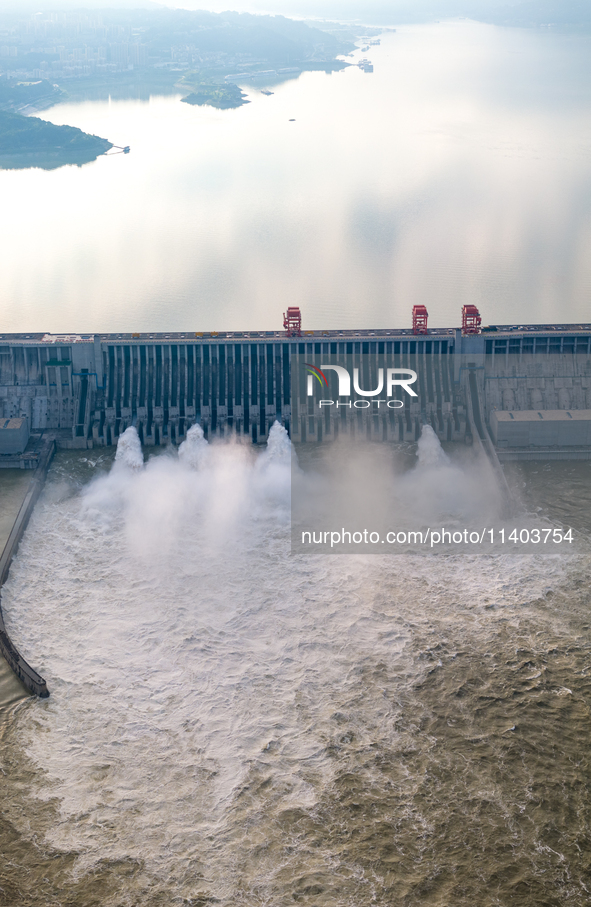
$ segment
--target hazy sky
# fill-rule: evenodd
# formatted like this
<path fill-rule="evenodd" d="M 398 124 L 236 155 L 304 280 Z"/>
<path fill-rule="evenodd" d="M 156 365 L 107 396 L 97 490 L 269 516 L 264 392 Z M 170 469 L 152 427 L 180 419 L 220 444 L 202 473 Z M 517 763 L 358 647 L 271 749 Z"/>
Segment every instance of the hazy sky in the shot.
<path fill-rule="evenodd" d="M 205 8 L 220 12 L 230 8 L 243 11 L 280 13 L 286 15 L 297 15 L 333 17 L 337 19 L 361 18 L 365 19 L 369 16 L 383 20 L 405 18 L 431 18 L 471 10 L 475 13 L 482 10 L 505 5 L 506 0 L 229 0 L 190 0 L 163 0 L 166 6 L 194 9 Z"/>
<path fill-rule="evenodd" d="M 280 13 L 286 15 L 321 17 L 340 19 L 361 19 L 365 21 L 387 22 L 413 18 L 436 18 L 440 15 L 452 14 L 460 8 L 469 6 L 475 9 L 483 6 L 490 6 L 490 0 L 232 0 L 229 6 L 228 0 L 170 0 L 163 0 L 168 5 L 191 9 L 206 8 L 220 12 L 230 8 L 242 11 Z M 501 5 L 500 0 L 493 0 L 497 5 Z"/>
<path fill-rule="evenodd" d="M 419 22 L 461 16 L 485 20 L 497 19 L 508 24 L 526 24 L 525 19 L 542 23 L 555 22 L 591 22 L 591 3 L 587 0 L 161 0 L 157 3 L 150 0 L 0 0 L 0 11 L 10 10 L 22 12 L 46 9 L 155 7 L 164 6 L 191 9 L 204 9 L 221 12 L 227 9 L 260 13 L 275 13 L 298 17 L 318 17 L 353 20 L 385 25 L 407 22 Z"/>

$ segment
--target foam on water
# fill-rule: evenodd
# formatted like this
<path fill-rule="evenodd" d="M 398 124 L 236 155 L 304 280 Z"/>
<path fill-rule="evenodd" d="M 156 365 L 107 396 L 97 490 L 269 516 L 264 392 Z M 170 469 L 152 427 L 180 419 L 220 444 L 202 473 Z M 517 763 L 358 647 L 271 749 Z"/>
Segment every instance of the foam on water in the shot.
<path fill-rule="evenodd" d="M 209 444 L 194 427 L 177 455 L 167 452 L 143 462 L 134 429 L 122 436 L 112 470 L 80 488 L 65 485 L 58 459 L 14 565 L 4 598 L 10 632 L 46 677 L 52 694 L 48 702 L 28 701 L 12 718 L 11 769 L 4 778 L 3 813 L 19 838 L 31 881 L 30 902 L 38 904 L 50 861 L 57 890 L 71 892 L 91 878 L 99 886 L 101 906 L 218 901 L 227 906 L 300 902 L 312 905 L 369 905 L 409 897 L 442 866 L 461 874 L 455 904 L 494 904 L 473 892 L 471 878 L 492 878 L 496 862 L 459 866 L 469 840 L 484 836 L 481 854 L 523 847 L 519 871 L 538 884 L 531 857 L 539 843 L 550 843 L 543 821 L 528 811 L 539 773 L 523 750 L 548 732 L 519 710 L 511 688 L 525 676 L 534 697 L 546 698 L 545 674 L 519 666 L 546 662 L 579 632 L 575 588 L 581 569 L 577 557 L 303 557 L 290 555 L 289 516 L 292 452 L 285 430 L 275 424 L 261 453 L 235 439 Z M 443 455 L 425 430 L 416 469 L 390 481 L 417 489 L 449 483 L 454 470 L 471 479 Z M 579 728 L 574 697 L 561 694 L 556 734 Z M 557 893 L 566 889 L 551 858 L 539 858 L 539 877 Z M 573 889 L 579 892 L 575 848 L 564 841 Z M 552 683 L 561 690 L 572 685 L 554 663 Z M 481 814 L 470 806 L 485 791 L 490 807 Z M 488 726 L 479 724 L 483 703 L 491 703 Z M 512 774 L 498 776 L 499 759 L 512 766 Z M 416 903 L 445 904 L 446 885 L 442 895 Z M 392 876 L 392 853 L 402 855 Z M 577 737 L 568 758 L 580 753 Z M 432 790 L 425 779 L 440 779 Z"/>

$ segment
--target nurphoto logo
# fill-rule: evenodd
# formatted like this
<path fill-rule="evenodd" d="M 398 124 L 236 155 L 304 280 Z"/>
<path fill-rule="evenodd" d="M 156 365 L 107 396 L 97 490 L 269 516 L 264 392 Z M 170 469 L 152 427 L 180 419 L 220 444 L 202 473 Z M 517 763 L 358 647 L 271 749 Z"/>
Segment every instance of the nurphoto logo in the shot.
<path fill-rule="evenodd" d="M 322 399 L 318 401 L 318 407 L 330 406 L 366 409 L 373 403 L 377 404 L 379 409 L 381 403 L 385 403 L 389 409 L 399 409 L 404 407 L 404 401 L 393 397 L 394 388 L 400 387 L 411 397 L 418 396 L 411 386 L 417 379 L 417 374 L 413 369 L 396 368 L 378 369 L 377 378 L 377 388 L 370 390 L 361 389 L 359 379 L 359 368 L 355 367 L 353 371 L 353 391 L 362 398 L 372 397 L 378 399 L 366 400 L 346 400 Z M 322 364 L 320 368 L 308 363 L 304 363 L 309 373 L 307 380 L 307 396 L 311 398 L 314 394 L 314 378 L 319 382 L 322 390 L 329 388 L 329 383 L 324 371 L 330 370 L 336 373 L 338 377 L 338 397 L 351 397 L 351 376 L 349 370 L 341 365 L 327 364 Z M 377 396 L 384 392 L 385 385 L 386 399 Z M 384 370 L 387 374 L 384 381 Z"/>

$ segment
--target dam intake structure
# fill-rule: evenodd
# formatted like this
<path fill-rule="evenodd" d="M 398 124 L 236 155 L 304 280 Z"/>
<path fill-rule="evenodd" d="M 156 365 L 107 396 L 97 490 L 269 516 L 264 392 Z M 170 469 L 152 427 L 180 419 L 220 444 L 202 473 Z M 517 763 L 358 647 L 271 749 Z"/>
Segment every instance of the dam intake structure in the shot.
<path fill-rule="evenodd" d="M 300 325 L 285 331 L 105 334 L 0 334 L 0 419 L 26 419 L 32 439 L 50 430 L 59 447 L 85 449 L 115 445 L 128 426 L 134 426 L 144 447 L 183 443 L 192 424 L 200 424 L 206 439 L 235 432 L 257 443 L 266 441 L 270 427 L 277 419 L 295 442 L 317 442 L 334 439 L 342 431 L 373 440 L 417 442 L 423 424 L 430 424 L 440 441 L 471 443 L 475 438 L 494 447 L 500 459 L 547 458 L 588 458 L 591 444 L 591 324 L 481 326 L 475 306 L 462 328 L 427 329 L 425 316 L 415 330 L 301 331 Z M 323 391 L 308 392 L 307 370 L 337 363 L 358 374 L 362 389 L 375 388 L 380 369 L 408 370 L 416 374 L 416 396 L 404 399 L 398 410 L 371 400 L 345 407 L 338 397 L 334 372 Z M 22 461 L 0 454 L 0 465 L 23 465 Z M 334 403 L 319 406 L 319 393 Z"/>

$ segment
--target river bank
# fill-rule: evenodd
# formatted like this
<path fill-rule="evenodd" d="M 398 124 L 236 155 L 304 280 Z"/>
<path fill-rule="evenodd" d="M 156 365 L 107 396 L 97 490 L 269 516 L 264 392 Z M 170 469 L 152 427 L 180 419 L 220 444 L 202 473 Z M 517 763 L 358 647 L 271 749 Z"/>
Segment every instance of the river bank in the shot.
<path fill-rule="evenodd" d="M 0 553 L 3 551 L 19 511 L 29 488 L 33 473 L 28 470 L 8 469 L 0 471 Z M 29 695 L 25 688 L 16 677 L 4 658 L 0 654 L 0 717 L 3 709 Z"/>

